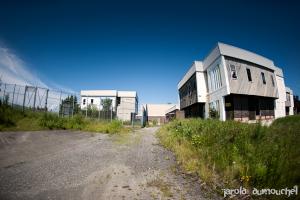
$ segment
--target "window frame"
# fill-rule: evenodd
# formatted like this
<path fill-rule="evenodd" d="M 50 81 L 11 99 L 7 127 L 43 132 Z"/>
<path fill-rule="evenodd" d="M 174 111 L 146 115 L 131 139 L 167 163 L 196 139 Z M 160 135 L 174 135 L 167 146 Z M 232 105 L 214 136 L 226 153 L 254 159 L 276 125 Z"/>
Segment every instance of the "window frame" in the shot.
<path fill-rule="evenodd" d="M 290 100 L 291 98 L 290 97 L 290 93 L 288 92 L 286 92 L 286 101 L 288 102 L 292 101 Z"/>
<path fill-rule="evenodd" d="M 266 81 L 264 72 L 261 72 L 261 76 L 263 84 L 266 85 Z"/>
<path fill-rule="evenodd" d="M 252 78 L 251 69 L 250 68 L 246 68 L 246 71 L 249 83 L 250 82 L 252 82 Z"/>
<path fill-rule="evenodd" d="M 210 84 L 209 82 L 211 92 L 217 90 L 223 86 L 222 81 L 220 65 L 218 64 L 215 66 L 210 68 L 208 72 L 208 74 L 210 78 Z"/>
<path fill-rule="evenodd" d="M 275 83 L 273 75 L 271 73 L 270 77 L 271 77 L 272 86 L 275 87 Z"/>

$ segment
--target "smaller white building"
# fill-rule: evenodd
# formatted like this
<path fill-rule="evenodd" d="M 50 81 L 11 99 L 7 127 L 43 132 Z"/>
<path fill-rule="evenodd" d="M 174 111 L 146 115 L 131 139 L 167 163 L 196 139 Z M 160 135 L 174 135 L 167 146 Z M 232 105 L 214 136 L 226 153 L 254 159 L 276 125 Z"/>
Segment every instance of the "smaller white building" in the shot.
<path fill-rule="evenodd" d="M 111 106 L 109 109 L 110 111 L 115 113 L 116 114 L 116 118 L 123 121 L 127 121 L 131 120 L 131 116 L 137 114 L 138 110 L 138 99 L 137 92 L 135 91 L 127 91 L 107 90 L 81 90 L 81 105 L 80 105 L 82 110 L 86 110 L 89 106 L 91 106 L 99 111 L 103 111 L 103 101 L 110 99 L 111 101 Z"/>

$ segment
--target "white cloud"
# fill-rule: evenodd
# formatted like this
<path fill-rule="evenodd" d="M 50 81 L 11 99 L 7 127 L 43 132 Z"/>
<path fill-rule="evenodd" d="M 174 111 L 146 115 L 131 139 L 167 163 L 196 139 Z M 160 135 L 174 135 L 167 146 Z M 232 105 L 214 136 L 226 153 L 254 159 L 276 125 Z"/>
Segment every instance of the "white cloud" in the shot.
<path fill-rule="evenodd" d="M 43 81 L 30 69 L 26 66 L 26 63 L 15 54 L 7 48 L 3 47 L 0 46 L 0 77 L 2 82 L 11 84 L 24 85 L 36 86 L 44 88 L 48 88 L 51 90 L 61 90 L 65 92 L 72 93 L 76 93 L 75 91 L 67 87 L 63 86 L 51 81 L 47 81 L 47 84 Z"/>
<path fill-rule="evenodd" d="M 2 82 L 14 84 L 25 85 L 30 85 L 44 87 L 49 87 L 33 73 L 31 72 L 29 68 L 27 68 L 25 62 L 22 60 L 16 55 L 8 49 L 3 47 L 0 47 L 0 77 L 2 81 Z"/>
<path fill-rule="evenodd" d="M 51 81 L 47 81 L 47 84 L 38 77 L 32 70 L 27 67 L 25 62 L 21 59 L 18 56 L 8 49 L 0 46 L 0 77 L 2 82 L 4 83 L 21 85 L 22 86 L 26 85 L 33 86 L 37 86 L 43 88 L 47 88 L 50 90 L 48 95 L 48 110 L 57 112 L 59 107 L 60 101 L 61 99 L 65 99 L 68 96 L 77 93 L 71 89 L 60 85 L 56 83 Z M 17 104 L 22 105 L 23 101 L 24 87 L 16 87 L 22 89 L 17 91 L 17 97 L 14 99 L 14 103 Z M 37 104 L 45 104 L 45 98 L 44 94 L 46 90 L 40 89 L 38 91 Z M 12 88 L 6 88 L 6 92 L 12 94 Z M 3 88 L 0 88 L 1 95 L 3 95 Z"/>

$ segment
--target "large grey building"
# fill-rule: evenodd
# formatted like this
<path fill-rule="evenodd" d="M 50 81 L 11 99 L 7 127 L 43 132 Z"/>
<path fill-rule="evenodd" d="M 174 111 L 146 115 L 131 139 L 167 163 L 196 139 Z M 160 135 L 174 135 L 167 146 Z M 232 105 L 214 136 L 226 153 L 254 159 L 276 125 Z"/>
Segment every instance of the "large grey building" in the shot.
<path fill-rule="evenodd" d="M 196 117 L 209 118 L 209 110 L 216 110 L 221 120 L 225 120 L 232 119 L 241 121 L 258 120 L 268 120 L 293 114 L 293 93 L 291 89 L 285 87 L 283 72 L 280 68 L 274 65 L 273 61 L 269 59 L 246 50 L 222 43 L 218 43 L 203 61 L 195 61 L 179 83 L 178 87 L 180 102 L 180 109 L 185 111 L 185 117 Z"/>

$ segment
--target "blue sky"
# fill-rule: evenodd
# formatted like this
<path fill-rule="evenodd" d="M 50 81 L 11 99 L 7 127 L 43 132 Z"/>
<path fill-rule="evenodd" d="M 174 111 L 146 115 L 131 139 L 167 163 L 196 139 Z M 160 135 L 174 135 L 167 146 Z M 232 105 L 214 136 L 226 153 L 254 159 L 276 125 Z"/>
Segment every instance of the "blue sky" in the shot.
<path fill-rule="evenodd" d="M 8 1 L 0 3 L 0 64 L 2 58 L 10 58 L 7 62 L 2 61 L 2 65 L 6 63 L 15 63 L 9 67 L 20 67 L 25 69 L 14 72 L 19 74 L 25 71 L 32 74 L 21 74 L 23 78 L 36 79 L 35 84 L 78 91 L 82 89 L 103 89 L 136 90 L 142 103 L 157 103 L 178 102 L 177 84 L 194 60 L 202 60 L 219 41 L 243 48 L 265 56 L 273 60 L 276 66 L 283 67 L 286 85 L 291 87 L 296 94 L 300 95 L 300 66 L 299 62 L 300 54 L 300 24 L 299 3 L 295 1 L 201 1 L 125 1 L 89 1 L 23 1 Z"/>

